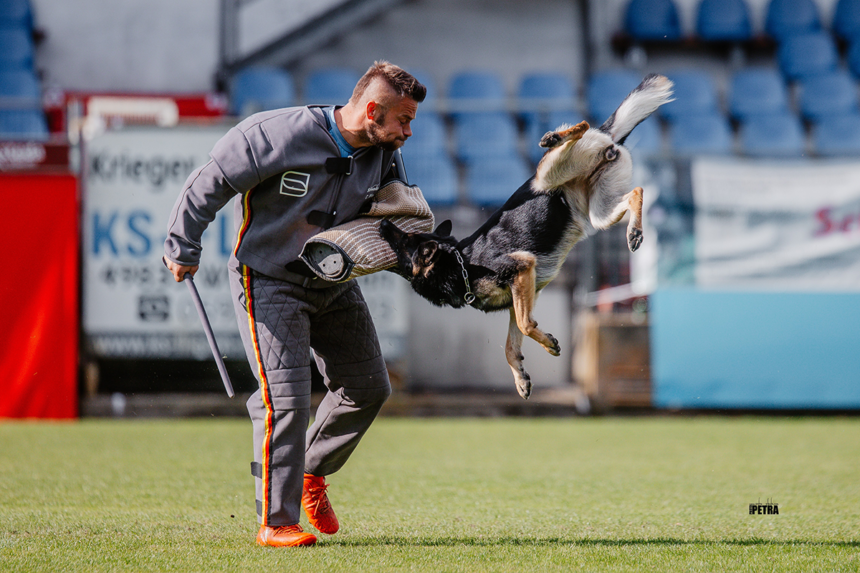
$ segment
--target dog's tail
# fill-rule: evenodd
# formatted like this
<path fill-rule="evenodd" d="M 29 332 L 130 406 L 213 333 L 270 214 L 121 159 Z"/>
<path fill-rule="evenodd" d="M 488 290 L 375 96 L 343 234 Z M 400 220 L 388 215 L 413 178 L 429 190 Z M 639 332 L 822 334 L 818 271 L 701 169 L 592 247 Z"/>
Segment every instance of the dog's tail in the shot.
<path fill-rule="evenodd" d="M 621 145 L 636 126 L 648 117 L 662 105 L 673 100 L 672 93 L 673 83 L 664 76 L 656 74 L 650 74 L 627 96 L 621 104 L 599 129 L 609 135 L 615 143 Z"/>

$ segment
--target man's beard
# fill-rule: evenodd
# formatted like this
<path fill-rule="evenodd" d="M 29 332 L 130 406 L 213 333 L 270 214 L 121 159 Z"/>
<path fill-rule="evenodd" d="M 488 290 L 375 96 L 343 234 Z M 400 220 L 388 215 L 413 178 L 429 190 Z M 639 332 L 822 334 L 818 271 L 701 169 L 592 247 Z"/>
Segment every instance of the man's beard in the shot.
<path fill-rule="evenodd" d="M 395 151 L 401 147 L 405 141 L 401 139 L 385 140 L 386 134 L 382 127 L 386 116 L 382 114 L 375 118 L 368 128 L 367 133 L 368 139 L 372 145 L 379 147 L 387 151 Z"/>

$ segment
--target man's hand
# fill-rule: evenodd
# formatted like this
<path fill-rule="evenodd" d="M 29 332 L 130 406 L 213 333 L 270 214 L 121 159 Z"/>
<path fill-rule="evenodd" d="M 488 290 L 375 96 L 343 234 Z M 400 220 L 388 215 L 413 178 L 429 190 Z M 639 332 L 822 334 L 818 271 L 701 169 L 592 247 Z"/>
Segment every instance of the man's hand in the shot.
<path fill-rule="evenodd" d="M 173 275 L 176 282 L 182 282 L 186 273 L 190 273 L 193 278 L 200 265 L 190 266 L 186 266 L 175 263 L 163 257 L 164 264 Z"/>

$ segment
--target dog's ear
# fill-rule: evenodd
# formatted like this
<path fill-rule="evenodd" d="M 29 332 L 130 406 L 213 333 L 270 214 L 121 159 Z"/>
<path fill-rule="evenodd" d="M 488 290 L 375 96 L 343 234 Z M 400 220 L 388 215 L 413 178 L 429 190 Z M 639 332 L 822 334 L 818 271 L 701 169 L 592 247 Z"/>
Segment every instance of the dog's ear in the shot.
<path fill-rule="evenodd" d="M 418 251 L 418 261 L 421 266 L 429 266 L 438 251 L 438 243 L 435 241 L 427 241 L 422 243 Z"/>
<path fill-rule="evenodd" d="M 604 123 L 599 129 L 610 136 L 615 143 L 622 145 L 632 130 L 662 105 L 671 101 L 673 84 L 667 77 L 655 74 L 650 74 L 627 96 L 618 108 Z"/>
<path fill-rule="evenodd" d="M 439 224 L 433 233 L 441 237 L 446 237 L 451 235 L 452 229 L 452 224 L 451 220 L 446 220 Z"/>

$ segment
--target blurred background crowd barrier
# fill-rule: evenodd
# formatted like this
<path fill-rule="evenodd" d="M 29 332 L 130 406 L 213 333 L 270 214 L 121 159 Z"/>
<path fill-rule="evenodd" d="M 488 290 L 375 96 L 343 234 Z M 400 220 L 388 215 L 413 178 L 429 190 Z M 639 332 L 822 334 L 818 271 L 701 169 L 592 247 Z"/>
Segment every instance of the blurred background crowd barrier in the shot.
<path fill-rule="evenodd" d="M 534 316 L 563 346 L 561 359 L 524 346 L 536 390 L 572 394 L 579 412 L 619 408 L 845 410 L 860 408 L 860 364 L 851 348 L 860 333 L 860 123 L 860 0 L 560 0 L 459 2 L 455 0 L 237 0 L 140 3 L 119 1 L 0 0 L 0 180 L 11 280 L 4 281 L 0 312 L 6 327 L 1 365 L 0 417 L 75 417 L 89 398 L 113 394 L 187 391 L 218 392 L 220 385 L 190 299 L 160 264 L 167 215 L 185 179 L 230 126 L 254 111 L 308 103 L 345 103 L 360 74 L 376 59 L 388 59 L 415 74 L 429 88 L 403 152 L 410 181 L 421 188 L 439 219 L 452 218 L 455 236 L 466 237 L 530 175 L 541 155 L 540 135 L 564 123 L 602 123 L 647 72 L 666 73 L 676 84 L 676 100 L 637 127 L 627 142 L 637 165 L 633 184 L 646 188 L 645 243 L 635 255 L 627 252 L 623 224 L 576 246 L 559 277 L 541 295 Z M 431 307 L 391 272 L 361 278 L 395 385 L 402 393 L 514 391 L 503 351 L 507 317 Z M 233 244 L 232 208 L 226 207 L 204 236 L 203 262 L 197 283 L 239 391 L 253 391 L 226 286 L 226 262 Z"/>

